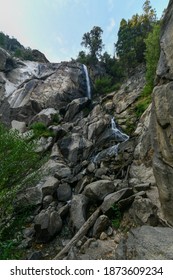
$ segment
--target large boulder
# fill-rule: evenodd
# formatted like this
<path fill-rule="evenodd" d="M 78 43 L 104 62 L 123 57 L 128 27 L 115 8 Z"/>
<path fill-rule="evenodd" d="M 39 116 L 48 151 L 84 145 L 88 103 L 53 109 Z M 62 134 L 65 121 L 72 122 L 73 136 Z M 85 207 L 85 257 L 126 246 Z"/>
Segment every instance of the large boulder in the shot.
<path fill-rule="evenodd" d="M 116 259 L 137 260 L 173 260 L 173 228 L 159 227 L 143 226 L 138 228 L 133 229 L 129 232 L 127 240 L 122 240 L 119 245 L 116 251 Z"/>
<path fill-rule="evenodd" d="M 51 240 L 55 235 L 61 231 L 62 225 L 62 221 L 60 216 L 57 211 L 49 209 L 45 210 L 42 210 L 35 218 L 34 223 L 34 227 L 36 235 L 36 241 L 45 243 Z"/>
<path fill-rule="evenodd" d="M 89 184 L 85 187 L 85 189 L 83 193 L 89 198 L 92 200 L 98 201 L 102 201 L 107 195 L 114 192 L 115 188 L 115 186 L 113 182 L 109 180 L 98 180 L 100 181 L 93 182 Z"/>

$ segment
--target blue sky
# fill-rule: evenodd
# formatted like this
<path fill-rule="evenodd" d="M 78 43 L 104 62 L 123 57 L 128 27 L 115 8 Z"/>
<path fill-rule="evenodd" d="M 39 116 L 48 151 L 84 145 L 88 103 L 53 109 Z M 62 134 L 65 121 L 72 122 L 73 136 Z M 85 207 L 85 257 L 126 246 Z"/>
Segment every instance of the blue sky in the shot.
<path fill-rule="evenodd" d="M 142 6 L 145 0 L 0 0 L 0 30 L 9 35 L 14 37 L 26 47 L 38 49 L 45 54 L 48 59 L 52 62 L 58 62 L 71 59 L 72 57 L 76 58 L 80 50 L 86 50 L 80 45 L 81 43 L 83 34 L 91 30 L 95 26 L 99 26 L 103 29 L 103 34 L 102 38 L 105 45 L 105 51 L 112 55 L 114 51 L 114 44 L 117 39 L 117 34 L 121 18 L 130 19 L 135 13 L 142 14 Z M 157 14 L 159 19 L 170 0 L 150 0 L 152 7 L 156 9 Z"/>

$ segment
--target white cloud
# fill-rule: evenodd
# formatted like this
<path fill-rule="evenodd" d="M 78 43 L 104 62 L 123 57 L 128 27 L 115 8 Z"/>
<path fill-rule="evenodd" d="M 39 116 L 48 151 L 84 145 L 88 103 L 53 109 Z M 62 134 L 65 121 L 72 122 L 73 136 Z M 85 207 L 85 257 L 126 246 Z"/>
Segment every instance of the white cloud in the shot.
<path fill-rule="evenodd" d="M 62 46 L 64 44 L 64 40 L 63 39 L 60 35 L 56 34 L 55 36 L 54 34 L 54 41 L 57 43 L 59 43 L 57 44 Z"/>
<path fill-rule="evenodd" d="M 108 23 L 107 30 L 108 32 L 112 32 L 112 31 L 115 27 L 115 22 L 114 18 L 110 18 L 109 21 L 109 25 Z"/>
<path fill-rule="evenodd" d="M 110 11 L 114 8 L 115 0 L 108 0 L 108 8 Z"/>

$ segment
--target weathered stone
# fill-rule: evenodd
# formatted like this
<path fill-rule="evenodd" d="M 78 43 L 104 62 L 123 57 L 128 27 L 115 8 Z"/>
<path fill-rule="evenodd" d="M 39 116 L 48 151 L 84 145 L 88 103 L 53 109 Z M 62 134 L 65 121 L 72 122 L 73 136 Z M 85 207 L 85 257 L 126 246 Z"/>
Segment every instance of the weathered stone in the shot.
<path fill-rule="evenodd" d="M 81 134 L 77 133 L 74 133 L 70 136 L 68 136 L 58 141 L 58 143 L 60 150 L 64 157 L 64 158 L 68 159 L 71 163 L 75 164 L 79 161 L 82 161 L 88 157 L 91 150 L 92 144 L 92 143 L 85 138 Z"/>
<path fill-rule="evenodd" d="M 115 203 L 116 203 L 122 199 L 129 197 L 133 194 L 133 192 L 132 188 L 125 188 L 123 189 L 118 191 L 110 194 L 105 197 L 103 202 L 101 206 L 101 209 L 103 213 L 105 213 L 109 211 Z"/>
<path fill-rule="evenodd" d="M 84 192 L 82 193 L 92 200 L 101 201 L 109 194 L 114 192 L 115 188 L 114 183 L 112 181 L 106 180 L 98 180 L 100 181 L 93 182 L 86 186 Z"/>
<path fill-rule="evenodd" d="M 96 221 L 93 227 L 93 237 L 94 237 L 98 238 L 102 232 L 106 230 L 110 224 L 110 222 L 109 218 L 105 215 L 101 215 Z"/>
<path fill-rule="evenodd" d="M 33 123 L 35 122 L 39 122 L 43 123 L 47 126 L 51 125 L 54 121 L 57 117 L 58 119 L 58 111 L 53 108 L 48 108 L 44 109 L 40 112 L 33 118 L 31 122 Z"/>
<path fill-rule="evenodd" d="M 162 26 L 160 43 L 161 49 L 161 53 L 158 65 L 157 71 L 157 75 L 160 77 L 162 77 L 171 80 L 173 76 L 173 61 L 172 52 L 170 51 L 173 47 L 173 1 L 171 0 L 170 0 L 167 8 L 166 13 L 164 17 Z"/>
<path fill-rule="evenodd" d="M 59 185 L 59 181 L 54 177 L 52 176 L 48 176 L 50 177 L 47 177 L 45 182 L 40 186 L 42 187 L 40 187 L 43 194 L 43 198 L 44 197 L 48 195 L 52 195 L 54 194 L 56 190 Z"/>
<path fill-rule="evenodd" d="M 65 202 L 71 199 L 72 195 L 72 191 L 70 185 L 66 183 L 62 183 L 64 184 L 60 184 L 57 190 L 57 195 L 58 201 L 63 201 Z"/>
<path fill-rule="evenodd" d="M 71 175 L 71 169 L 67 166 L 64 164 L 59 163 L 58 168 L 56 169 L 58 169 L 56 173 L 55 172 L 55 177 L 59 179 L 66 178 L 66 177 L 70 177 Z"/>
<path fill-rule="evenodd" d="M 37 142 L 37 146 L 36 151 L 37 153 L 41 153 L 46 151 L 50 149 L 52 147 L 53 143 L 53 137 L 47 137 L 49 138 L 41 137 Z"/>
<path fill-rule="evenodd" d="M 43 208 L 47 208 L 53 200 L 53 196 L 51 195 L 46 195 L 43 199 Z"/>
<path fill-rule="evenodd" d="M 87 197 L 82 194 L 77 194 L 79 195 L 74 195 L 72 201 L 71 200 L 70 217 L 70 222 L 74 231 L 78 231 L 85 222 L 86 220 L 86 210 L 88 203 L 89 202 Z"/>
<path fill-rule="evenodd" d="M 36 186 L 37 187 L 28 188 L 25 190 L 20 192 L 17 196 L 14 203 L 15 208 L 20 210 L 25 207 L 28 207 L 28 205 L 33 206 L 37 206 L 41 205 L 43 197 L 43 196 L 42 192 L 40 188 Z"/>
<path fill-rule="evenodd" d="M 91 102 L 87 97 L 83 97 L 83 98 L 74 99 L 67 107 L 67 110 L 65 115 L 64 118 L 65 121 L 70 122 L 76 120 L 76 117 L 79 118 L 79 115 L 78 115 L 80 112 L 88 107 L 89 107 L 90 102 Z M 83 117 L 83 114 L 80 116 Z"/>
<path fill-rule="evenodd" d="M 19 131 L 20 133 L 24 133 L 26 130 L 26 123 L 25 122 L 21 122 L 14 120 L 11 122 L 12 129 L 15 130 Z"/>
<path fill-rule="evenodd" d="M 169 223 L 173 224 L 173 190 L 172 186 L 173 174 L 173 129 L 173 84 L 173 58 L 171 50 L 173 45 L 173 38 L 172 34 L 173 28 L 173 1 L 171 0 L 169 2 L 168 8 L 164 17 L 161 33 L 161 53 L 157 69 L 158 80 L 159 84 L 158 86 L 154 88 L 153 95 L 153 99 L 151 121 L 151 132 L 153 148 L 154 152 L 153 161 L 153 168 L 156 181 L 158 187 L 161 204 L 165 217 Z M 164 84 L 161 82 L 164 80 Z"/>
<path fill-rule="evenodd" d="M 160 227 L 142 226 L 142 227 L 130 230 L 127 240 L 128 241 L 122 240 L 120 243 L 116 251 L 116 259 L 137 260 L 173 260 L 173 228 Z"/>
<path fill-rule="evenodd" d="M 62 221 L 59 215 L 56 211 L 46 210 L 42 210 L 35 218 L 34 222 L 35 224 L 34 226 L 36 234 L 36 238 L 37 242 L 45 242 L 43 243 L 50 241 L 57 233 L 61 231 L 62 225 Z"/>
<path fill-rule="evenodd" d="M 157 226 L 158 224 L 157 208 L 156 206 L 152 204 L 151 200 L 147 198 L 143 198 L 139 196 L 136 196 L 131 208 L 130 211 L 132 213 L 134 221 L 139 225 L 145 225 L 147 224 L 153 226 Z"/>

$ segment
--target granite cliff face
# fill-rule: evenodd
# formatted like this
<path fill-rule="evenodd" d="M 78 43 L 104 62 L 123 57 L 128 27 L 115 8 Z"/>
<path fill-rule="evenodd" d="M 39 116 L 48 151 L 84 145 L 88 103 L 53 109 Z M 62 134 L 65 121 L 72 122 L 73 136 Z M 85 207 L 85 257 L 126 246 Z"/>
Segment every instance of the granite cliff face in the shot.
<path fill-rule="evenodd" d="M 160 41 L 161 47 L 161 52 L 160 59 L 158 64 L 157 73 L 157 81 L 158 83 L 153 92 L 153 99 L 151 119 L 151 132 L 153 148 L 154 151 L 153 164 L 154 173 L 159 191 L 160 199 L 162 207 L 165 217 L 169 223 L 173 224 L 173 84 L 172 79 L 173 81 L 173 1 L 171 0 L 169 3 L 163 22 Z"/>

